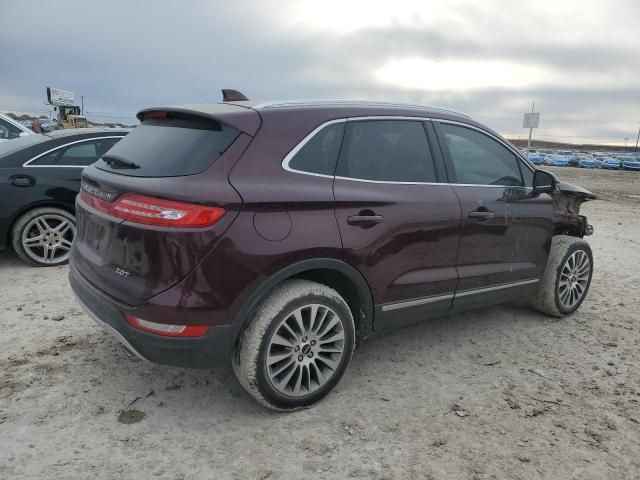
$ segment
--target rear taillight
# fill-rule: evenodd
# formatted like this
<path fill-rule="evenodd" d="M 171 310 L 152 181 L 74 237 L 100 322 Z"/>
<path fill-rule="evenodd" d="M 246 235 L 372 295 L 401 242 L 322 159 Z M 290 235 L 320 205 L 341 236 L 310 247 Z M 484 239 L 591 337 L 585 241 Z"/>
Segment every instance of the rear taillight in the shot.
<path fill-rule="evenodd" d="M 124 313 L 124 317 L 129 325 L 139 330 L 163 336 L 178 337 L 196 337 L 203 336 L 208 331 L 210 327 L 205 325 L 181 325 L 165 324 L 153 322 L 139 318 L 127 313 Z"/>
<path fill-rule="evenodd" d="M 156 226 L 182 228 L 195 228 L 212 226 L 222 218 L 225 212 L 224 208 L 192 204 L 127 193 L 121 196 L 113 202 L 109 202 L 91 194 L 82 188 L 80 198 L 91 207 L 118 218 L 137 223 Z"/>

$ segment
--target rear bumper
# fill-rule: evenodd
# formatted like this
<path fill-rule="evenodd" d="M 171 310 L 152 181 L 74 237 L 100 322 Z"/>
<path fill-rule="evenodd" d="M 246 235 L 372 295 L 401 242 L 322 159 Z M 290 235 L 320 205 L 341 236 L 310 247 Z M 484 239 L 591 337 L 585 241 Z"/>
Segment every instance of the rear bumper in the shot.
<path fill-rule="evenodd" d="M 233 350 L 234 336 L 231 326 L 211 326 L 208 332 L 201 337 L 193 338 L 185 338 L 165 337 L 144 332 L 132 328 L 125 320 L 122 313 L 124 309 L 104 296 L 88 283 L 74 268 L 70 268 L 69 281 L 73 291 L 79 302 L 95 322 L 119 340 L 124 346 L 141 358 L 150 362 L 175 366 L 193 368 L 207 368 L 228 363 Z"/>

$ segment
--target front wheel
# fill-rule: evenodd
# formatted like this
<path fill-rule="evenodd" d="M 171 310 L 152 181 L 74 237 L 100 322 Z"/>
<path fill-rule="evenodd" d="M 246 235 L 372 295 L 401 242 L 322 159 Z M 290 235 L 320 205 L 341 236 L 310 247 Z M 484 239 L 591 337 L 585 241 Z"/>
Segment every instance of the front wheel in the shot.
<path fill-rule="evenodd" d="M 72 242 L 76 232 L 75 217 L 67 211 L 52 207 L 40 207 L 27 212 L 17 219 L 12 231 L 12 240 L 13 248 L 21 259 L 26 263 L 33 266 L 55 266 L 64 264 L 68 261 Z"/>
<path fill-rule="evenodd" d="M 305 280 L 288 280 L 278 287 L 261 303 L 252 322 L 241 336 L 233 362 L 234 371 L 240 383 L 254 398 L 267 407 L 278 410 L 291 410 L 311 405 L 326 396 L 340 380 L 350 362 L 355 345 L 355 329 L 352 314 L 345 300 L 334 290 L 324 285 Z"/>
<path fill-rule="evenodd" d="M 543 277 L 538 285 L 536 294 L 532 300 L 532 304 L 535 309 L 553 316 L 559 317 L 570 314 L 577 310 L 587 295 L 590 286 L 593 270 L 593 258 L 591 248 L 585 240 L 575 237 L 560 235 L 553 237 L 550 254 Z"/>

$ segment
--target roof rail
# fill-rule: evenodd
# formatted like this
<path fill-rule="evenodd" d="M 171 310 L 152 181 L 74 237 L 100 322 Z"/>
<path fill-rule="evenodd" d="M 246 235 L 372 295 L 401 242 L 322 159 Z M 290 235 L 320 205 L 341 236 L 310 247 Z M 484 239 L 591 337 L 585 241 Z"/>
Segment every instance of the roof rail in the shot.
<path fill-rule="evenodd" d="M 414 103 L 396 102 L 369 100 L 355 100 L 333 99 L 322 100 L 314 99 L 303 99 L 301 100 L 287 100 L 260 102 L 252 107 L 255 109 L 280 108 L 284 107 L 301 106 L 367 106 L 390 107 L 414 109 L 439 111 L 445 113 L 451 113 L 469 118 L 466 114 L 447 108 L 421 104 Z"/>

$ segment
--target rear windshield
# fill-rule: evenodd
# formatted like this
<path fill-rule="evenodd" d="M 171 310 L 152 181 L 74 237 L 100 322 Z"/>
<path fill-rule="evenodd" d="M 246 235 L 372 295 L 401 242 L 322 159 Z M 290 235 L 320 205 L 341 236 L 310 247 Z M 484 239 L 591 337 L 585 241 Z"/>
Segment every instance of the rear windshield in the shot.
<path fill-rule="evenodd" d="M 143 177 L 160 177 L 193 175 L 205 170 L 232 144 L 239 134 L 238 130 L 222 123 L 207 120 L 170 118 L 146 120 L 112 148 L 94 165 L 100 169 L 124 175 Z"/>

